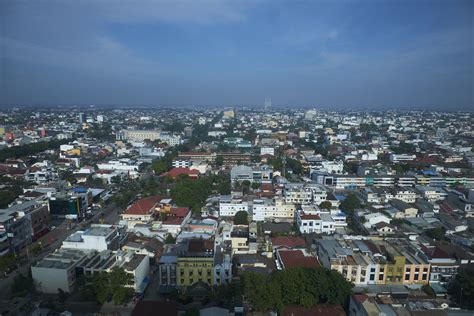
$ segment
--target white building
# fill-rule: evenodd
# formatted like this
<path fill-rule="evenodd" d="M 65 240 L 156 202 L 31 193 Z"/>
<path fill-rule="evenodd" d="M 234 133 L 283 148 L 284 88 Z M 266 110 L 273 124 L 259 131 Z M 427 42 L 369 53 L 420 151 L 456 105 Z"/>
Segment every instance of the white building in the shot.
<path fill-rule="evenodd" d="M 412 161 L 416 159 L 416 155 L 412 154 L 413 155 L 405 154 L 390 154 L 390 161 L 393 162 L 408 161 Z"/>
<path fill-rule="evenodd" d="M 192 162 L 190 160 L 186 159 L 174 159 L 172 162 L 172 166 L 175 168 L 190 168 L 192 164 Z"/>
<path fill-rule="evenodd" d="M 261 147 L 260 150 L 260 155 L 270 155 L 274 156 L 275 155 L 275 151 L 273 147 Z"/>
<path fill-rule="evenodd" d="M 296 212 L 296 223 L 301 233 L 335 234 L 337 229 L 341 229 L 347 226 L 346 215 L 340 211 L 336 210 L 330 212 L 324 211 L 315 206 L 302 206 L 302 209 Z"/>
<path fill-rule="evenodd" d="M 229 196 L 221 196 L 219 200 L 219 216 L 222 217 L 234 217 L 237 212 L 242 211 L 249 212 L 249 204 L 247 201 L 243 201 L 241 198 L 237 198 Z"/>
<path fill-rule="evenodd" d="M 252 207 L 252 221 L 262 221 L 278 219 L 293 219 L 295 211 L 295 205 L 292 203 L 287 203 L 281 199 L 273 199 L 275 200 L 267 199 L 254 199 Z"/>
<path fill-rule="evenodd" d="M 62 248 L 67 249 L 96 250 L 94 251 L 113 250 L 118 249 L 124 236 L 119 228 L 107 225 L 92 224 L 86 231 L 78 231 L 69 236 L 63 241 Z"/>

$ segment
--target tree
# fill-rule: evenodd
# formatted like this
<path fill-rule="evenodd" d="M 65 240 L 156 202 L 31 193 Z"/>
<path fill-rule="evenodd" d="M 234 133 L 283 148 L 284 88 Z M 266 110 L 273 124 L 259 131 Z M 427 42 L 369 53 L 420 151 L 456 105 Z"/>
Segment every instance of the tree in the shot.
<path fill-rule="evenodd" d="M 12 296 L 17 297 L 24 297 L 29 293 L 34 290 L 34 283 L 30 273 L 26 275 L 20 273 L 14 277 L 13 283 L 11 286 L 11 292 Z"/>
<path fill-rule="evenodd" d="M 346 303 L 352 292 L 353 285 L 344 279 L 342 275 L 334 270 L 319 267 L 317 268 L 296 268 L 279 271 L 275 271 L 270 275 L 264 275 L 253 272 L 244 272 L 241 277 L 243 287 L 243 291 L 246 298 L 256 310 L 263 311 L 275 310 L 280 311 L 286 305 L 294 304 L 306 307 L 310 307 L 316 304 L 336 304 L 341 305 Z"/>
<path fill-rule="evenodd" d="M 216 166 L 220 166 L 219 167 L 223 165 L 224 164 L 224 160 L 223 156 L 219 155 L 217 155 L 215 161 Z"/>
<path fill-rule="evenodd" d="M 119 184 L 121 181 L 121 177 L 117 175 L 115 177 L 114 175 L 111 179 L 111 183 L 114 184 Z"/>
<path fill-rule="evenodd" d="M 319 206 L 320 208 L 325 209 L 331 209 L 332 207 L 332 203 L 329 201 L 324 201 L 320 203 Z"/>
<path fill-rule="evenodd" d="M 436 227 L 425 231 L 425 234 L 432 239 L 434 239 L 440 241 L 445 240 L 446 238 L 445 236 L 446 232 L 446 228 L 445 228 L 442 226 L 438 227 Z"/>
<path fill-rule="evenodd" d="M 0 257 L 0 272 L 5 272 L 9 270 L 10 268 L 14 266 L 16 262 L 16 258 L 14 254 L 12 253 L 10 253 Z"/>
<path fill-rule="evenodd" d="M 34 256 L 38 255 L 41 251 L 42 250 L 42 246 L 41 243 L 36 243 L 32 245 L 31 245 L 29 249 L 30 253 Z"/>
<path fill-rule="evenodd" d="M 170 234 L 169 233 L 166 237 L 165 242 L 165 244 L 172 244 L 176 243 L 176 238 L 175 238 Z"/>
<path fill-rule="evenodd" d="M 109 273 L 105 272 L 95 273 L 92 278 L 91 277 L 96 300 L 102 304 L 111 299 L 115 305 L 119 305 L 127 303 L 131 299 L 132 291 L 127 285 L 131 285 L 133 282 L 133 277 L 122 268 L 114 267 Z"/>
<path fill-rule="evenodd" d="M 361 206 L 360 202 L 356 195 L 352 194 L 351 194 L 345 198 L 341 203 L 339 207 L 341 210 L 345 212 L 350 214 L 354 212 L 354 210 L 360 208 Z"/>
<path fill-rule="evenodd" d="M 174 157 L 174 154 L 167 154 L 162 158 L 153 162 L 151 166 L 154 171 L 156 174 L 160 174 L 164 173 L 168 171 L 172 168 L 172 161 Z"/>
<path fill-rule="evenodd" d="M 451 298 L 457 302 L 461 307 L 469 309 L 474 309 L 474 273 L 472 273 L 472 270 L 468 270 L 468 268 L 460 268 L 449 289 L 449 293 L 451 294 Z"/>
<path fill-rule="evenodd" d="M 252 182 L 251 188 L 255 190 L 260 188 L 260 183 L 256 182 L 254 182 L 253 184 Z"/>
<path fill-rule="evenodd" d="M 234 224 L 237 225 L 248 225 L 248 213 L 245 211 L 240 211 L 236 213 L 234 217 Z"/>
<path fill-rule="evenodd" d="M 69 295 L 62 290 L 63 289 L 58 288 L 58 300 L 61 304 L 65 304 L 64 303 L 66 300 L 68 296 Z"/>

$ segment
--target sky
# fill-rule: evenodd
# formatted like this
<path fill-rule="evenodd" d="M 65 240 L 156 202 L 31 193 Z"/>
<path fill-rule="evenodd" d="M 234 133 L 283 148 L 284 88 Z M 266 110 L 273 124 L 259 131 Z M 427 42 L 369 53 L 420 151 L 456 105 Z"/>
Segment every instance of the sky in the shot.
<path fill-rule="evenodd" d="M 407 109 L 474 109 L 474 1 L 468 0 L 159 0 L 0 0 L 0 105 L 162 105 L 263 106 L 265 98 L 270 98 L 275 106 L 294 107 Z"/>

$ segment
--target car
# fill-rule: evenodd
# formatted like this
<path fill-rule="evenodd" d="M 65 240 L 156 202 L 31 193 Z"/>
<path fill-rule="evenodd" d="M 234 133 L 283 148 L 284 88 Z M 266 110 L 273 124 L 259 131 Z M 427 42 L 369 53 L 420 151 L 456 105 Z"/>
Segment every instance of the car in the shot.
<path fill-rule="evenodd" d="M 56 226 L 53 226 L 49 227 L 49 230 L 52 231 L 56 229 Z"/>

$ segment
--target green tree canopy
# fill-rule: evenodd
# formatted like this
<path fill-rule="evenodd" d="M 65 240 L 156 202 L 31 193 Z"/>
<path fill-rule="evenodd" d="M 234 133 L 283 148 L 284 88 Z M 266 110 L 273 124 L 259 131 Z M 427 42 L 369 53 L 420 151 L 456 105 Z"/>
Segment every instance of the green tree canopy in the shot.
<path fill-rule="evenodd" d="M 345 198 L 341 203 L 339 207 L 341 210 L 350 214 L 354 212 L 354 210 L 360 208 L 361 206 L 361 204 L 359 200 L 355 194 L 351 194 Z"/>
<path fill-rule="evenodd" d="M 425 231 L 425 234 L 432 239 L 434 239 L 440 241 L 445 240 L 446 238 L 446 228 L 445 228 L 442 226 L 438 227 L 436 227 Z"/>
<path fill-rule="evenodd" d="M 240 211 L 236 213 L 234 217 L 234 224 L 237 225 L 248 225 L 248 212 L 244 211 Z"/>
<path fill-rule="evenodd" d="M 456 301 L 461 307 L 469 309 L 474 309 L 474 274 L 471 268 L 470 270 L 463 268 L 459 269 L 457 274 L 449 289 L 452 299 Z"/>
<path fill-rule="evenodd" d="M 114 267 L 109 273 L 105 272 L 95 273 L 82 285 L 81 293 L 84 298 L 87 295 L 94 297 L 96 301 L 102 304 L 107 301 L 111 300 L 116 305 L 127 303 L 131 298 L 133 290 L 127 286 L 133 284 L 133 277 L 122 268 Z"/>
<path fill-rule="evenodd" d="M 0 272 L 2 273 L 6 271 L 10 268 L 14 266 L 16 262 L 16 258 L 14 254 L 13 253 L 9 253 L 0 257 Z"/>
<path fill-rule="evenodd" d="M 263 311 L 275 310 L 280 311 L 286 305 L 294 304 L 306 307 L 310 307 L 316 304 L 336 304 L 341 305 L 346 303 L 352 292 L 353 285 L 345 280 L 341 274 L 334 270 L 319 267 L 317 268 L 296 268 L 273 272 L 271 275 L 265 275 L 252 272 L 243 272 L 241 279 L 245 297 L 252 305 L 256 310 Z"/>
<path fill-rule="evenodd" d="M 320 208 L 325 209 L 331 209 L 332 207 L 332 203 L 328 201 L 324 201 L 320 203 L 319 206 Z"/>

